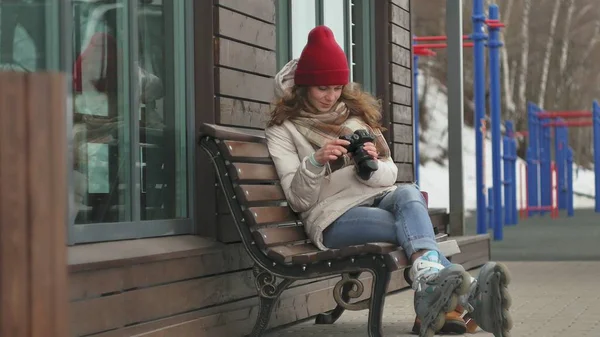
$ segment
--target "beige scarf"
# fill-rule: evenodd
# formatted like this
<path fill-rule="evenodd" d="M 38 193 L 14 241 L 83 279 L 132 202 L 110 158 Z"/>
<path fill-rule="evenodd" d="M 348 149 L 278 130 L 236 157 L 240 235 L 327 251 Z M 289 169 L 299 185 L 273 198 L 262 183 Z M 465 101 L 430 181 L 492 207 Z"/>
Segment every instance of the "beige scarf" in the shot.
<path fill-rule="evenodd" d="M 297 130 L 313 144 L 316 149 L 320 148 L 328 141 L 344 136 L 352 134 L 355 130 L 365 129 L 376 137 L 374 143 L 378 152 L 380 159 L 390 158 L 390 150 L 384 137 L 379 129 L 374 130 L 360 118 L 355 116 L 350 116 L 349 110 L 343 102 L 340 102 L 331 112 L 317 114 L 301 111 L 299 116 L 291 119 Z M 352 164 L 351 160 L 348 156 L 344 156 L 329 164 L 332 172 L 336 170 Z"/>

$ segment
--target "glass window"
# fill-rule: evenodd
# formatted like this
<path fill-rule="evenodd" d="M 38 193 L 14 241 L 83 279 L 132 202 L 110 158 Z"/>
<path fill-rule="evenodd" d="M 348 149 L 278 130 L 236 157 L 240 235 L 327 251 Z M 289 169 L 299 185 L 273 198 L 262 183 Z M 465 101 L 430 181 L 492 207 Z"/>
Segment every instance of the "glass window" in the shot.
<path fill-rule="evenodd" d="M 193 146 L 193 135 L 188 133 L 187 84 L 192 78 L 193 70 L 185 69 L 187 62 L 186 34 L 191 34 L 186 17 L 192 6 L 188 1 L 137 0 L 24 0 L 0 2 L 0 70 L 36 71 L 62 67 L 69 74 L 71 95 L 68 99 L 71 133 L 72 154 L 70 210 L 70 243 L 102 241 L 186 233 L 191 231 L 189 154 Z"/>
<path fill-rule="evenodd" d="M 299 0 L 291 0 L 291 34 L 292 58 L 298 58 L 307 42 L 307 38 L 308 34 L 317 24 L 316 10 L 315 1 Z"/>
<path fill-rule="evenodd" d="M 339 45 L 346 53 L 350 67 L 353 68 L 353 50 L 352 46 L 353 40 L 352 33 L 353 29 L 352 16 L 353 1 L 349 0 L 318 0 L 314 1 L 302 0 L 290 0 L 289 5 L 289 13 L 285 13 L 288 17 L 278 21 L 289 24 L 290 40 L 287 46 L 281 46 L 284 48 L 290 48 L 290 58 L 299 58 L 307 40 L 307 36 L 311 29 L 318 25 L 325 25 L 331 28 Z M 351 72 L 351 81 L 355 75 Z"/>
<path fill-rule="evenodd" d="M 38 70 L 46 70 L 53 67 L 50 63 L 52 58 L 50 54 L 54 51 L 48 44 L 47 33 L 57 31 L 52 21 L 48 20 L 47 13 L 52 12 L 57 5 L 50 1 L 0 1 L 0 71 L 19 71 L 30 72 Z"/>
<path fill-rule="evenodd" d="M 188 218 L 188 170 L 185 95 L 185 58 L 183 29 L 179 29 L 186 9 L 183 2 L 142 1 L 132 2 L 122 0 L 106 2 L 73 1 L 75 60 L 73 70 L 74 119 L 73 124 L 75 144 L 74 176 L 76 209 L 75 226 L 95 224 Z M 147 223 L 148 228 L 139 227 L 130 235 L 158 235 L 170 229 L 167 225 L 156 231 L 152 230 L 153 224 Z"/>

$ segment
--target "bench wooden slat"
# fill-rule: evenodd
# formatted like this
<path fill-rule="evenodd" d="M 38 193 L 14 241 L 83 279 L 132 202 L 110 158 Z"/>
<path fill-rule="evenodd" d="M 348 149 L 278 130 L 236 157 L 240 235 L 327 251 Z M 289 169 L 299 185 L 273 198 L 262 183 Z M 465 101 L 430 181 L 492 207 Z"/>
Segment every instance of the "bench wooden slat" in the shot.
<path fill-rule="evenodd" d="M 290 226 L 286 227 L 262 228 L 258 229 L 253 233 L 256 241 L 259 246 L 266 247 L 285 245 L 291 243 L 300 241 L 304 241 L 308 240 L 308 239 L 303 226 Z"/>
<path fill-rule="evenodd" d="M 286 201 L 285 195 L 280 185 L 239 185 L 237 188 L 237 192 L 240 202 L 245 203 L 255 202 L 278 201 Z"/>
<path fill-rule="evenodd" d="M 274 165 L 265 164 L 243 163 L 233 163 L 230 167 L 230 174 L 234 180 L 243 181 L 278 181 L 279 179 Z"/>
<path fill-rule="evenodd" d="M 300 223 L 297 217 L 289 207 L 285 206 L 274 206 L 272 207 L 252 207 L 246 210 L 245 213 L 250 226 L 261 226 L 269 224 L 279 224 Z"/>
<path fill-rule="evenodd" d="M 223 154 L 226 159 L 234 161 L 239 158 L 250 158 L 261 159 L 271 161 L 267 146 L 264 143 L 246 142 L 228 140 L 224 140 L 220 145 L 221 150 Z"/>
<path fill-rule="evenodd" d="M 292 262 L 292 257 L 297 256 L 295 257 L 302 256 L 307 260 L 312 262 L 304 262 L 306 263 L 310 263 L 318 260 L 316 256 L 331 258 L 335 257 L 335 252 L 331 251 L 321 251 L 315 246 L 311 243 L 307 243 L 303 244 L 295 245 L 290 245 L 271 247 L 266 250 L 266 254 L 271 258 L 280 263 L 285 263 L 287 264 Z"/>
<path fill-rule="evenodd" d="M 308 264 L 323 260 L 353 256 L 364 254 L 388 254 L 402 249 L 391 243 L 374 242 L 366 244 L 346 247 L 339 249 L 335 249 L 324 251 L 314 250 L 310 250 L 306 252 L 299 248 L 290 248 L 284 245 L 270 248 L 270 257 L 275 257 L 280 261 L 286 261 L 283 263 L 302 264 Z M 397 259 L 395 262 L 396 266 L 405 265 L 405 266 L 410 264 L 405 254 L 395 255 Z M 441 234 L 436 236 L 436 242 L 444 242 L 448 238 L 447 234 Z M 291 256 L 286 254 L 297 254 Z M 312 246 L 312 243 L 307 244 Z"/>
<path fill-rule="evenodd" d="M 200 127 L 199 131 L 201 136 L 209 136 L 217 139 L 224 140 L 231 140 L 247 142 L 267 142 L 263 130 L 257 130 L 233 127 L 222 126 L 213 124 L 203 123 Z"/>

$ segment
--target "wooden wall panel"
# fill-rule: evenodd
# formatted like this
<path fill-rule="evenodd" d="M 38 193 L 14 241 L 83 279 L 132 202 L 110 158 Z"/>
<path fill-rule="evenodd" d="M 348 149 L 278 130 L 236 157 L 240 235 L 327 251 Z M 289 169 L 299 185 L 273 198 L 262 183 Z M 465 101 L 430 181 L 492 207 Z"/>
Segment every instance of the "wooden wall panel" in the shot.
<path fill-rule="evenodd" d="M 406 87 L 410 87 L 412 82 L 412 72 L 410 68 L 403 67 L 399 65 L 395 64 L 391 64 L 392 74 L 392 82 Z"/>
<path fill-rule="evenodd" d="M 412 163 L 413 161 L 413 146 L 408 144 L 406 144 L 394 143 L 394 161 L 400 163 Z"/>
<path fill-rule="evenodd" d="M 392 84 L 392 102 L 398 104 L 406 106 L 411 106 L 412 104 L 412 88 L 410 87 L 401 86 L 396 84 Z"/>
<path fill-rule="evenodd" d="M 220 7 L 218 10 L 218 23 L 219 21 L 218 32 L 219 36 L 223 36 L 256 46 L 269 50 L 275 50 L 276 43 L 275 34 L 275 25 L 266 23 L 240 13 L 236 12 Z"/>
<path fill-rule="evenodd" d="M 391 35 L 392 39 L 391 40 L 393 43 L 405 48 L 410 49 L 411 47 L 411 38 L 410 31 L 404 28 L 403 28 L 395 23 L 394 23 L 390 26 L 391 28 Z"/>
<path fill-rule="evenodd" d="M 216 111 L 217 123 L 227 125 L 264 129 L 274 97 L 274 86 L 273 77 L 277 71 L 276 67 L 275 4 L 274 0 L 254 0 L 248 1 L 218 0 L 215 6 L 215 13 L 217 26 L 214 47 L 216 71 L 215 77 L 216 95 Z"/>
<path fill-rule="evenodd" d="M 1 72 L 0 77 L 0 336 L 23 337 L 62 337 L 68 334 L 66 244 L 67 202 L 67 160 L 65 88 L 65 76 L 61 74 L 43 73 Z"/>
<path fill-rule="evenodd" d="M 389 19 L 387 23 L 389 32 L 389 48 L 390 96 L 391 106 L 390 111 L 394 150 L 402 152 L 393 156 L 399 167 L 398 182 L 412 182 L 414 178 L 413 155 L 406 155 L 407 149 L 414 150 L 413 144 L 415 140 L 414 137 L 412 109 L 413 93 L 412 83 L 413 79 L 411 45 L 411 25 L 409 1 L 394 0 L 388 1 L 389 11 Z"/>
<path fill-rule="evenodd" d="M 217 76 L 219 76 L 219 94 L 236 97 L 243 99 L 262 102 L 268 104 L 273 99 L 274 87 L 274 81 L 270 78 L 225 68 L 219 68 Z"/>
<path fill-rule="evenodd" d="M 276 72 L 276 54 L 274 51 L 262 49 L 239 42 L 220 37 L 219 41 L 217 57 L 215 61 L 216 65 L 232 68 L 236 68 L 240 70 L 259 74 L 267 76 L 274 76 Z"/>
<path fill-rule="evenodd" d="M 274 0 L 246 0 L 242 1 L 236 0 L 218 0 L 217 3 L 220 6 L 235 10 L 235 11 L 245 13 L 245 15 L 249 16 L 274 24 L 276 20 L 276 8 Z"/>
<path fill-rule="evenodd" d="M 392 43 L 391 48 L 391 62 L 407 68 L 411 68 L 412 61 L 411 54 L 410 50 L 399 46 Z"/>
<path fill-rule="evenodd" d="M 410 23 L 410 13 L 405 9 L 401 7 L 397 6 L 391 6 L 391 9 L 392 21 L 401 27 L 407 30 L 411 30 Z"/>
<path fill-rule="evenodd" d="M 408 125 L 412 125 L 412 107 L 410 106 L 393 104 L 395 105 L 392 108 L 392 120 L 397 123 L 407 124 Z"/>
<path fill-rule="evenodd" d="M 393 141 L 396 143 L 411 144 L 413 144 L 413 130 L 412 125 L 396 124 L 394 124 L 394 137 Z"/>
<path fill-rule="evenodd" d="M 409 11 L 409 4 L 410 0 L 392 0 L 392 3 L 408 11 Z"/>

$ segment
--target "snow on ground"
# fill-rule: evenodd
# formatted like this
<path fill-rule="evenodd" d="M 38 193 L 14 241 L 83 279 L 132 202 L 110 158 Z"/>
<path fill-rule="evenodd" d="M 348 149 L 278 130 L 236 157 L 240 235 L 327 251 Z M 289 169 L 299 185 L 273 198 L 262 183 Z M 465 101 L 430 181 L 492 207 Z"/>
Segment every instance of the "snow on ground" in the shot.
<path fill-rule="evenodd" d="M 438 157 L 447 150 L 447 125 L 448 120 L 447 97 L 442 85 L 433 78 L 429 78 L 429 91 L 426 103 L 428 110 L 428 118 L 429 128 L 421 137 L 425 140 L 420 142 L 420 148 L 421 156 L 431 158 Z M 429 192 L 429 206 L 435 208 L 449 208 L 449 186 L 448 161 L 446 158 L 441 165 L 433 160 L 428 161 L 420 166 L 420 186 L 422 190 Z M 472 127 L 464 126 L 463 131 L 463 152 L 464 188 L 465 208 L 467 212 L 476 210 L 476 181 L 475 158 L 475 132 Z M 574 179 L 574 191 L 585 195 L 594 196 L 594 172 L 590 170 L 574 169 L 573 173 Z M 485 140 L 485 172 L 484 176 L 486 187 L 491 187 L 492 181 L 491 134 L 488 133 Z M 594 200 L 588 197 L 574 195 L 574 208 L 594 208 Z M 517 162 L 517 206 L 521 205 L 522 184 L 519 169 L 524 170 L 525 161 L 519 158 Z M 420 74 L 419 83 L 419 94 L 423 93 L 424 78 Z"/>

